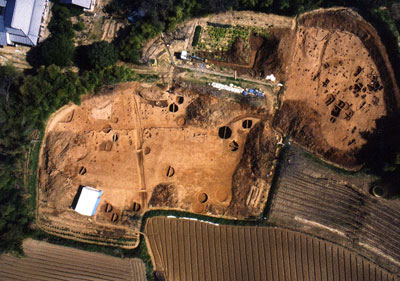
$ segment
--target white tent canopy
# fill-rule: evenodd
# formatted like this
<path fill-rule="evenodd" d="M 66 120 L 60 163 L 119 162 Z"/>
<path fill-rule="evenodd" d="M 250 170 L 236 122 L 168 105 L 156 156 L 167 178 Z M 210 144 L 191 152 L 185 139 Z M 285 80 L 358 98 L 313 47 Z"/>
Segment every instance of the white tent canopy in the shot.
<path fill-rule="evenodd" d="M 83 186 L 85 187 L 82 187 L 81 193 L 78 199 L 78 201 L 74 210 L 79 213 L 83 215 L 89 216 L 93 216 L 94 215 L 98 205 L 100 201 L 100 196 L 102 195 L 102 191 L 88 186 Z"/>

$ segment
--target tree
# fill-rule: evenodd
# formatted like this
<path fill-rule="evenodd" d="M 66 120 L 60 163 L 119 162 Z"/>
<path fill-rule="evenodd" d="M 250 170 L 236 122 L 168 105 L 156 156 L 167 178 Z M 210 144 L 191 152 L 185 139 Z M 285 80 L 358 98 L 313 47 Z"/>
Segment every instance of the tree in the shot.
<path fill-rule="evenodd" d="M 17 70 L 13 65 L 7 65 L 0 68 L 0 95 L 4 96 L 7 103 L 8 103 L 11 88 L 13 84 L 16 80 L 22 76 L 22 73 Z M 1 117 L 0 119 L 0 124 L 1 122 Z"/>
<path fill-rule="evenodd" d="M 99 41 L 101 42 L 96 42 L 92 44 L 88 47 L 87 54 L 87 60 L 90 68 L 95 69 L 101 69 L 113 65 L 117 62 L 118 58 L 118 51 L 116 47 L 112 44 L 108 43 L 104 41 Z"/>
<path fill-rule="evenodd" d="M 54 64 L 58 66 L 63 67 L 71 65 L 72 60 L 74 56 L 75 49 L 73 39 L 62 34 L 60 35 L 53 35 L 44 42 L 41 48 L 41 54 L 43 61 L 44 65 L 49 65 Z"/>
<path fill-rule="evenodd" d="M 65 6 L 60 5 L 56 3 L 53 7 L 52 11 L 53 15 L 51 21 L 50 21 L 48 26 L 49 30 L 52 34 L 58 34 L 58 35 L 62 34 L 64 35 L 72 38 L 74 35 L 73 26 L 70 20 L 68 19 L 71 17 L 71 13 L 69 9 Z"/>
<path fill-rule="evenodd" d="M 142 43 L 144 40 L 143 36 L 140 34 L 135 34 L 134 29 L 129 36 L 124 40 L 120 46 L 120 57 L 124 60 L 129 62 L 136 63 L 139 61 L 141 53 L 140 48 L 141 50 Z M 134 34 L 134 35 L 131 36 L 131 34 Z"/>

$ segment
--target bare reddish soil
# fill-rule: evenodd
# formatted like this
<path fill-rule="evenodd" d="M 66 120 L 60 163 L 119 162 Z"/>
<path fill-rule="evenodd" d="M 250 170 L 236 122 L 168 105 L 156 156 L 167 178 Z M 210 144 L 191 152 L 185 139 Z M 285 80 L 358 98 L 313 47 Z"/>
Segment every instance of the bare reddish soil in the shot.
<path fill-rule="evenodd" d="M 177 88 L 171 94 L 156 87 L 146 87 L 133 83 L 118 87 L 109 93 L 85 99 L 80 106 L 70 105 L 63 108 L 53 115 L 47 126 L 40 161 L 40 183 L 38 193 L 38 224 L 47 231 L 59 235 L 75 236 L 83 241 L 98 241 L 126 247 L 137 246 L 142 213 L 154 208 L 173 209 L 213 215 L 235 217 L 259 216 L 266 202 L 272 177 L 277 137 L 270 127 L 268 113 L 258 108 L 229 101 L 223 98 Z M 69 208 L 79 187 L 87 185 L 102 190 L 101 203 L 94 217 L 85 217 Z M 257 156 L 261 150 L 263 157 Z"/>
<path fill-rule="evenodd" d="M 279 137 L 272 128 L 284 135 L 289 135 L 306 149 L 337 165 L 350 169 L 361 168 L 357 154 L 366 142 L 362 135 L 375 129 L 375 121 L 397 107 L 398 89 L 385 50 L 373 28 L 354 12 L 338 8 L 307 13 L 298 18 L 296 27 L 272 27 L 268 39 L 250 35 L 250 61 L 244 64 L 246 48 L 239 39 L 228 53 L 230 62 L 219 63 L 234 68 L 239 72 L 261 77 L 273 73 L 284 84 L 282 102 L 276 113 L 267 109 L 268 100 L 251 104 L 236 101 L 241 100 L 211 89 L 202 92 L 177 86 L 172 93 L 156 87 L 129 83 L 97 96 L 86 98 L 80 106 L 70 105 L 61 109 L 53 115 L 48 123 L 40 157 L 37 222 L 39 226 L 50 233 L 78 240 L 133 248 L 137 246 L 142 214 L 148 209 L 171 209 L 232 218 L 246 218 L 260 215 L 266 203 L 276 161 Z M 80 185 L 88 185 L 103 190 L 101 205 L 93 218 L 81 216 L 69 208 Z"/>
<path fill-rule="evenodd" d="M 290 68 L 287 73 L 288 79 L 282 101 L 282 105 L 274 119 L 274 127 L 286 134 L 293 136 L 294 140 L 311 151 L 320 155 L 326 160 L 350 169 L 358 168 L 363 164 L 358 161 L 357 154 L 366 142 L 363 135 L 374 132 L 375 126 L 375 121 L 385 115 L 391 110 L 397 107 L 398 90 L 390 63 L 387 59 L 387 54 L 374 29 L 357 14 L 347 9 L 333 9 L 331 10 L 319 10 L 299 17 L 295 35 L 292 39 L 294 43 L 293 51 L 290 61 Z"/>

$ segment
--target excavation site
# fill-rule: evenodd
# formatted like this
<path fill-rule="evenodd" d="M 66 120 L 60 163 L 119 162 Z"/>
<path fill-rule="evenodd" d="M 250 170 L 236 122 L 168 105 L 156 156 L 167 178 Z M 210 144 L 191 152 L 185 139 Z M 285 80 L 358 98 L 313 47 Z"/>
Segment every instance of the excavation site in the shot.
<path fill-rule="evenodd" d="M 192 215 L 273 225 L 305 233 L 345 246 L 388 270 L 396 271 L 399 245 L 393 240 L 382 242 L 383 233 L 389 232 L 366 219 L 367 212 L 385 215 L 384 226 L 390 225 L 392 209 L 381 210 L 386 203 L 377 203 L 368 192 L 368 183 L 325 173 L 307 162 L 304 153 L 317 159 L 319 165 L 331 165 L 348 171 L 359 171 L 364 165 L 360 152 L 368 142 L 367 135 L 375 133 L 377 121 L 398 109 L 399 91 L 389 58 L 375 29 L 353 10 L 342 8 L 316 10 L 294 18 L 243 11 L 225 13 L 187 21 L 171 31 L 149 41 L 143 48 L 142 60 L 147 70 L 158 71 L 161 77 L 157 83 L 131 82 L 117 85 L 83 96 L 81 105 L 69 104 L 59 109 L 48 120 L 39 157 L 37 200 L 37 225 L 46 232 L 69 239 L 130 249 L 136 248 L 145 227 L 150 234 L 149 227 L 142 225 L 145 213 L 154 210 L 187 212 Z M 157 267 L 171 266 L 160 253 Z M 185 222 L 188 233 L 198 233 L 195 226 Z M 154 245 L 163 244 L 154 237 L 149 238 Z M 178 274 L 175 269 L 167 268 L 164 273 Z M 392 228 L 392 236 L 400 235 L 398 228 Z M 200 30 L 194 45 L 195 30 Z"/>
<path fill-rule="evenodd" d="M 52 233 L 75 236 L 82 240 L 101 240 L 130 247 L 136 246 L 141 214 L 153 208 L 179 210 L 215 216 L 238 217 L 258 216 L 262 211 L 268 197 L 269 186 L 272 179 L 273 165 L 278 137 L 269 126 L 270 113 L 265 110 L 226 100 L 222 97 L 200 95 L 195 92 L 179 88 L 167 92 L 155 86 L 145 87 L 135 83 L 115 87 L 106 93 L 85 99 L 80 106 L 70 105 L 60 109 L 48 123 L 40 160 L 40 174 L 38 221 L 43 228 Z M 102 192 L 93 217 L 85 217 L 85 210 L 81 208 L 81 199 L 94 189 Z M 263 150 L 263 157 L 257 155 Z"/>
<path fill-rule="evenodd" d="M 376 127 L 375 121 L 398 107 L 399 94 L 393 71 L 384 48 L 375 30 L 356 13 L 348 9 L 336 8 L 338 9 L 319 10 L 302 15 L 298 18 L 296 34 L 293 38 L 293 47 L 290 68 L 287 73 L 287 88 L 282 99 L 282 105 L 274 117 L 274 127 L 283 133 L 289 134 L 296 142 L 330 162 L 347 169 L 358 169 L 364 164 L 359 161 L 357 154 L 367 141 L 365 135 L 369 133 L 373 133 Z"/>

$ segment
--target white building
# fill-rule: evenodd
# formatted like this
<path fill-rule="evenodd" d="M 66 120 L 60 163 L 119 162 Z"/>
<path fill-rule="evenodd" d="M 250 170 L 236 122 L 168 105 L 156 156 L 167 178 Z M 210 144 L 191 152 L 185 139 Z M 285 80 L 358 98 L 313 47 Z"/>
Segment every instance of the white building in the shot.
<path fill-rule="evenodd" d="M 98 206 L 100 202 L 100 196 L 102 195 L 102 191 L 88 186 L 84 186 L 79 189 L 78 192 L 77 196 L 79 196 L 77 199 L 76 205 L 74 207 L 74 201 L 72 208 L 73 209 L 77 212 L 83 215 L 89 216 L 93 216 L 95 213 Z M 79 193 L 80 190 L 80 195 Z"/>
<path fill-rule="evenodd" d="M 66 4 L 71 4 L 82 7 L 87 11 L 93 11 L 94 7 L 96 1 L 94 0 L 62 0 L 59 2 Z"/>

